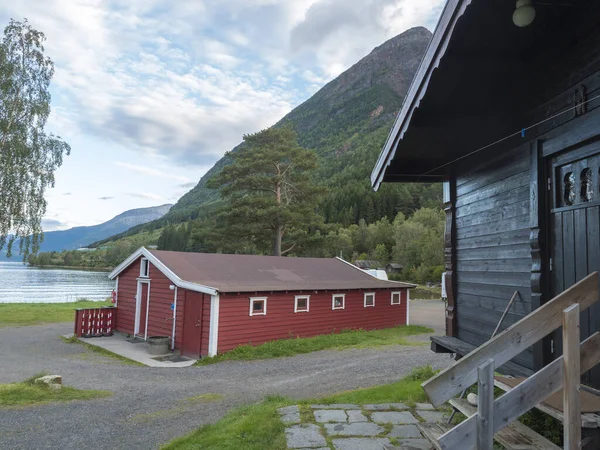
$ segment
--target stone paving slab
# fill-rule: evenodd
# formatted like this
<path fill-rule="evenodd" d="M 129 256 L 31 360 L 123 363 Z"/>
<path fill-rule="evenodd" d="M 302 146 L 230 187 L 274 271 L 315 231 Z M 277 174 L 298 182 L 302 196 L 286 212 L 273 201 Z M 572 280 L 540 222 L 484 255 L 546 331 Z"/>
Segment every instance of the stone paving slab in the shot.
<path fill-rule="evenodd" d="M 435 409 L 435 408 L 432 404 L 428 403 L 415 403 L 415 409 L 420 410 L 429 410 L 434 411 Z"/>
<path fill-rule="evenodd" d="M 290 448 L 305 448 L 322 447 L 327 445 L 325 438 L 321 434 L 321 429 L 317 425 L 311 424 L 305 424 L 303 425 L 297 425 L 286 428 L 285 432 L 286 434 L 287 446 Z"/>
<path fill-rule="evenodd" d="M 334 439 L 333 442 L 334 448 L 337 450 L 384 450 L 391 448 L 389 439 L 385 438 L 351 438 L 349 439 Z"/>
<path fill-rule="evenodd" d="M 408 411 L 404 411 L 400 412 L 391 411 L 393 412 L 376 412 L 372 413 L 371 418 L 374 422 L 378 423 L 401 424 L 415 424 L 420 422 Z"/>
<path fill-rule="evenodd" d="M 434 450 L 430 442 L 426 439 L 404 439 L 399 441 L 400 445 L 400 449 L 407 450 Z"/>
<path fill-rule="evenodd" d="M 396 438 L 406 438 L 404 439 L 410 438 L 412 439 L 417 438 L 419 439 L 423 437 L 417 426 L 410 424 L 412 425 L 395 425 L 392 429 L 388 436 Z"/>
<path fill-rule="evenodd" d="M 313 409 L 352 409 L 356 410 L 361 408 L 360 407 L 356 405 L 352 404 L 328 404 L 330 405 L 324 404 L 315 404 L 309 406 Z"/>
<path fill-rule="evenodd" d="M 387 403 L 385 404 L 368 404 L 363 406 L 363 409 L 369 411 L 384 411 L 393 409 L 402 410 L 409 410 L 408 406 L 402 403 Z"/>
<path fill-rule="evenodd" d="M 280 408 L 277 410 L 281 417 L 288 414 L 299 413 L 299 407 L 298 405 L 294 405 L 292 406 L 291 406 Z"/>
<path fill-rule="evenodd" d="M 329 435 L 344 436 L 375 436 L 384 432 L 384 428 L 374 423 L 351 423 L 349 424 L 325 424 L 325 429 Z"/>
<path fill-rule="evenodd" d="M 368 418 L 360 411 L 356 410 L 347 410 L 346 413 L 348 416 L 348 421 L 349 423 L 362 422 L 368 422 Z"/>
<path fill-rule="evenodd" d="M 332 422 L 342 422 L 347 423 L 347 413 L 343 410 L 314 410 L 315 421 L 323 423 Z M 358 410 L 354 412 L 359 412 Z"/>
<path fill-rule="evenodd" d="M 418 410 L 415 412 L 427 422 L 444 422 L 444 421 L 447 417 L 446 413 L 439 411 Z"/>

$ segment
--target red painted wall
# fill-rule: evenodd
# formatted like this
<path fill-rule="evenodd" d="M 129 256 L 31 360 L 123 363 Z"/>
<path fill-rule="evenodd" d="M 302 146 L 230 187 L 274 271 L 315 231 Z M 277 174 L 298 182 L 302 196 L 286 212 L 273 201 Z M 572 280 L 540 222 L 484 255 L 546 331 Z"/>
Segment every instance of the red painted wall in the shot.
<path fill-rule="evenodd" d="M 137 292 L 137 281 L 140 271 L 140 258 L 122 272 L 118 276 L 117 299 L 116 330 L 125 333 L 134 334 L 135 315 L 136 301 L 135 297 Z"/>
<path fill-rule="evenodd" d="M 169 289 L 171 281 L 150 263 L 149 273 L 150 285 L 150 298 L 148 314 L 148 337 L 161 335 L 172 336 L 173 312 L 170 307 L 174 300 L 174 292 Z M 137 278 L 139 278 L 141 257 L 134 262 L 119 275 L 116 331 L 133 334 L 134 330 L 137 286 Z M 182 332 L 183 302 L 178 302 L 177 309 L 178 316 L 176 326 L 176 347 L 181 338 Z M 178 297 L 184 293 L 184 289 L 179 289 Z M 143 336 L 145 330 L 141 329 L 139 333 Z"/>
<path fill-rule="evenodd" d="M 306 337 L 335 332 L 345 329 L 379 329 L 406 324 L 406 289 L 385 289 L 383 290 L 323 292 L 300 292 L 256 294 L 221 294 L 220 301 L 218 343 L 218 353 L 224 352 L 243 344 L 257 345 L 272 340 L 299 336 Z M 267 297 L 267 315 L 249 316 L 250 304 L 250 297 Z M 309 312 L 294 313 L 295 295 L 310 295 Z M 345 293 L 345 309 L 332 310 L 332 294 Z M 364 307 L 364 292 L 376 292 L 375 307 Z M 391 305 L 391 294 L 393 292 L 401 291 L 401 305 Z"/>

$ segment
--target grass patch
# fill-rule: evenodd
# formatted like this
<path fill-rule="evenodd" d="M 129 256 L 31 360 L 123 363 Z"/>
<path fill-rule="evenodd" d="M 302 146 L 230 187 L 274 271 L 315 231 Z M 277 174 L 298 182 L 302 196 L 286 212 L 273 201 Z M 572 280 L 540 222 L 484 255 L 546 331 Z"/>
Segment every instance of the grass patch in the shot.
<path fill-rule="evenodd" d="M 89 344 L 81 340 L 74 336 L 67 338 L 61 336 L 61 338 L 65 343 L 72 344 L 78 344 L 82 346 L 86 349 L 93 353 L 104 356 L 116 359 L 126 364 L 147 367 L 141 363 L 128 358 L 105 349 L 100 347 Z"/>
<path fill-rule="evenodd" d="M 293 404 L 290 400 L 277 396 L 267 398 L 263 403 L 238 408 L 228 413 L 225 417 L 215 424 L 206 425 L 188 435 L 175 440 L 161 448 L 171 450 L 175 449 L 232 450 L 286 450 L 286 444 L 284 430 L 284 425 L 280 420 L 277 408 Z"/>
<path fill-rule="evenodd" d="M 211 358 L 204 358 L 194 364 L 199 365 L 206 365 L 228 360 L 251 360 L 275 358 L 307 353 L 328 349 L 365 348 L 372 348 L 387 345 L 420 345 L 404 339 L 409 336 L 434 332 L 429 328 L 421 326 L 410 325 L 370 331 L 360 330 L 344 330 L 338 333 L 324 335 L 308 338 L 294 338 L 271 341 L 257 346 L 247 345 L 240 346 L 230 351 Z"/>
<path fill-rule="evenodd" d="M 74 309 L 83 308 L 97 308 L 103 306 L 113 306 L 110 301 L 84 301 L 64 303 L 8 303 L 0 304 L 0 327 L 15 326 L 25 326 L 61 322 L 73 322 L 75 317 Z"/>
<path fill-rule="evenodd" d="M 108 391 L 96 390 L 82 390 L 67 386 L 63 386 L 61 390 L 54 390 L 45 385 L 38 385 L 34 383 L 35 379 L 45 375 L 47 375 L 43 373 L 32 376 L 23 382 L 6 384 L 0 384 L 0 407 L 23 406 L 62 401 L 85 400 L 110 396 L 112 393 Z"/>
<path fill-rule="evenodd" d="M 164 450 L 184 450 L 188 449 L 219 450 L 286 450 L 284 426 L 279 417 L 278 408 L 299 403 L 302 423 L 315 422 L 308 404 L 351 403 L 359 404 L 403 402 L 407 404 L 425 400 L 426 396 L 419 384 L 437 373 L 429 366 L 413 371 L 410 375 L 395 383 L 386 385 L 346 392 L 322 398 L 298 402 L 278 396 L 269 396 L 265 401 L 233 410 L 217 423 L 204 426 L 188 435 L 175 440 L 163 447 Z"/>
<path fill-rule="evenodd" d="M 421 383 L 429 379 L 436 373 L 430 365 L 425 367 L 414 369 L 410 375 L 394 383 L 344 392 L 320 399 L 319 403 L 327 404 L 338 403 L 347 403 L 360 405 L 378 403 L 397 403 L 401 402 L 413 407 L 415 402 L 423 402 L 427 401 L 427 396 L 421 387 Z"/>

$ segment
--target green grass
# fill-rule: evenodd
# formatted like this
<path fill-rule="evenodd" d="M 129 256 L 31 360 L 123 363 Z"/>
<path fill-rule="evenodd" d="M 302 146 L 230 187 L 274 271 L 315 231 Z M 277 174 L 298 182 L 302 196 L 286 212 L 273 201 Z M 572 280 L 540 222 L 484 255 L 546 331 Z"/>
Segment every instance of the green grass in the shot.
<path fill-rule="evenodd" d="M 97 308 L 103 306 L 112 306 L 111 301 L 76 301 L 78 302 L 60 303 L 10 303 L 0 304 L 0 327 L 15 326 L 24 326 L 60 322 L 74 322 L 75 314 L 75 309 L 82 308 Z"/>
<path fill-rule="evenodd" d="M 284 426 L 279 417 L 278 408 L 299 403 L 302 416 L 306 421 L 306 405 L 314 403 L 353 403 L 358 404 L 403 402 L 407 404 L 425 400 L 426 396 L 420 385 L 424 381 L 430 378 L 435 373 L 429 366 L 414 371 L 411 375 L 391 384 L 345 392 L 323 398 L 302 401 L 300 402 L 277 396 L 267 397 L 265 401 L 257 404 L 242 407 L 231 411 L 222 419 L 214 424 L 204 426 L 188 435 L 177 439 L 164 446 L 163 450 L 184 450 L 188 449 L 219 450 L 282 450 L 286 449 Z"/>
<path fill-rule="evenodd" d="M 326 349 L 367 348 L 372 348 L 387 345 L 419 345 L 418 343 L 407 341 L 406 337 L 414 335 L 434 332 L 429 327 L 410 325 L 370 331 L 358 330 L 344 330 L 339 333 L 323 335 L 309 338 L 294 338 L 271 341 L 257 346 L 243 345 L 212 358 L 205 358 L 198 361 L 195 365 L 206 365 L 228 360 L 250 360 L 274 358 L 313 352 Z"/>
<path fill-rule="evenodd" d="M 82 390 L 67 386 L 63 386 L 61 390 L 55 390 L 51 389 L 46 385 L 36 385 L 33 380 L 47 374 L 37 374 L 22 382 L 6 384 L 0 384 L 0 407 L 24 406 L 45 403 L 62 401 L 85 400 L 104 397 L 112 395 L 110 391 L 94 390 Z"/>
<path fill-rule="evenodd" d="M 91 352 L 104 356 L 116 359 L 126 364 L 147 367 L 141 363 L 128 358 L 110 351 L 103 348 L 92 345 L 85 342 L 79 339 L 75 336 L 71 336 L 70 338 L 60 337 L 65 342 L 71 344 L 77 344 L 81 345 L 85 348 Z"/>

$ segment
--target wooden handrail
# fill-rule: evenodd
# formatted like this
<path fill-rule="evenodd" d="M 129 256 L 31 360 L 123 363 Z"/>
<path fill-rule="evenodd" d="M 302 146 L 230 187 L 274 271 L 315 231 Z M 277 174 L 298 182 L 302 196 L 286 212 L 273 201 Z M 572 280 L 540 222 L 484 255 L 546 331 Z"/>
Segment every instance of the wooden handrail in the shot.
<path fill-rule="evenodd" d="M 558 391 L 563 387 L 564 366 L 564 360 L 561 356 L 527 379 L 494 401 L 493 410 L 493 429 L 495 433 L 505 427 L 554 393 Z M 438 442 L 442 449 L 456 449 L 467 450 L 475 447 L 477 440 L 477 416 L 473 415 L 441 436 Z M 581 343 L 580 372 L 584 373 L 600 362 L 600 333 L 597 332 Z"/>
<path fill-rule="evenodd" d="M 582 312 L 598 300 L 598 273 L 594 272 L 579 282 L 563 292 L 464 357 L 451 366 L 422 384 L 423 388 L 435 406 L 439 406 L 473 384 L 477 381 L 477 368 L 491 358 L 494 359 L 495 367 L 499 367 L 559 327 L 562 321 L 562 311 L 572 304 L 579 303 Z"/>

